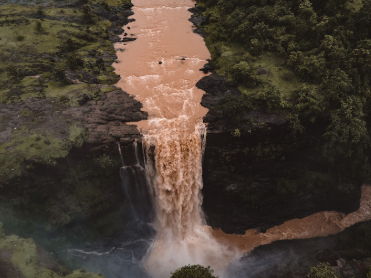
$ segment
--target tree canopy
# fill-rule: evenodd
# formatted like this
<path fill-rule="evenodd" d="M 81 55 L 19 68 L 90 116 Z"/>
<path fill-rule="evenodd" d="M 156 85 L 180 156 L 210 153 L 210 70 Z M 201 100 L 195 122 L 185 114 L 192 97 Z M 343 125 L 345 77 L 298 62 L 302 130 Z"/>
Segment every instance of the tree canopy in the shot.
<path fill-rule="evenodd" d="M 340 175 L 356 176 L 366 181 L 370 180 L 371 167 L 368 158 L 371 154 L 371 140 L 369 132 L 371 120 L 371 0 L 334 0 L 328 1 L 314 0 L 200 0 L 199 5 L 205 9 L 204 15 L 209 19 L 205 28 L 207 35 L 206 40 L 212 55 L 212 64 L 219 73 L 227 75 L 229 79 L 238 84 L 242 93 L 239 99 L 226 96 L 222 103 L 225 110 L 224 115 L 232 121 L 237 129 L 243 124 L 241 114 L 251 109 L 260 108 L 281 113 L 285 115 L 295 115 L 306 132 L 305 136 L 315 137 L 320 154 L 336 168 L 346 169 L 346 163 L 350 163 L 349 168 L 357 168 L 362 170 L 349 173 L 342 171 Z M 264 60 L 267 55 L 273 55 L 280 64 L 281 73 L 269 73 L 269 63 Z M 298 80 L 296 88 L 290 91 L 285 90 L 284 85 L 290 83 L 294 84 L 292 80 Z M 236 107 L 236 103 L 239 108 L 232 113 L 228 107 Z"/>
<path fill-rule="evenodd" d="M 179 269 L 172 273 L 171 278 L 217 278 L 217 276 L 214 276 L 213 273 L 214 271 L 208 266 L 209 267 L 204 267 L 200 265 L 188 265 Z"/>

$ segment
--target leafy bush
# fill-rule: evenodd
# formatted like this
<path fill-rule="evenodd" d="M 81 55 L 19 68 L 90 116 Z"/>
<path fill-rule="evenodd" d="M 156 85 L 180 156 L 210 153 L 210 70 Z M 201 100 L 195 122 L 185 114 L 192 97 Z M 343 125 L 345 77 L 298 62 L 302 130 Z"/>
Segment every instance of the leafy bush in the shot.
<path fill-rule="evenodd" d="M 25 38 L 26 37 L 17 33 L 16 34 L 16 40 L 19 41 L 23 41 Z"/>
<path fill-rule="evenodd" d="M 249 97 L 245 95 L 235 96 L 230 95 L 226 95 L 220 100 L 218 108 L 222 110 L 223 111 L 223 115 L 230 119 L 236 125 L 244 123 L 246 119 L 245 117 L 245 113 L 251 110 L 253 106 L 251 101 Z"/>
<path fill-rule="evenodd" d="M 7 75 L 10 81 L 12 81 L 14 83 L 18 83 L 20 80 L 20 76 L 19 71 L 17 67 L 13 65 L 9 65 L 6 69 Z"/>
<path fill-rule="evenodd" d="M 76 69 L 84 66 L 84 62 L 76 53 L 72 52 L 73 53 L 67 53 L 66 56 L 66 60 L 68 68 L 72 69 Z"/>
<path fill-rule="evenodd" d="M 86 29 L 79 32 L 75 34 L 76 37 L 90 42 L 94 42 L 97 38 L 95 34 L 89 29 L 89 27 L 86 28 Z"/>
<path fill-rule="evenodd" d="M 37 9 L 36 14 L 41 17 L 42 16 L 46 13 L 44 13 L 44 8 L 42 4 L 39 4 L 37 7 Z"/>
<path fill-rule="evenodd" d="M 70 83 L 65 73 L 65 69 L 64 69 L 61 67 L 55 67 L 53 70 L 53 74 L 54 78 L 55 78 L 63 84 L 68 84 Z"/>
<path fill-rule="evenodd" d="M 234 81 L 244 84 L 247 87 L 251 88 L 255 87 L 260 84 L 261 84 L 261 82 L 256 76 L 254 69 L 253 69 L 251 64 L 245 61 L 242 61 L 235 65 L 234 65 L 231 71 L 231 75 Z"/>
<path fill-rule="evenodd" d="M 200 265 L 188 265 L 179 269 L 172 273 L 171 278 L 216 278 L 219 276 L 214 276 L 213 273 L 214 272 L 209 266 L 206 268 Z"/>
<path fill-rule="evenodd" d="M 44 31 L 44 29 L 42 25 L 41 21 L 37 20 L 39 21 L 36 21 L 35 26 L 35 31 L 38 33 L 40 33 Z"/>
<path fill-rule="evenodd" d="M 83 16 L 83 22 L 86 24 L 94 24 L 96 21 L 97 20 L 95 15 L 92 12 L 91 6 L 88 4 L 84 4 L 82 8 Z"/>
<path fill-rule="evenodd" d="M 339 278 L 335 273 L 329 263 L 322 263 L 316 266 L 312 267 L 311 267 L 309 272 L 307 275 L 308 278 Z"/>
<path fill-rule="evenodd" d="M 288 102 L 284 99 L 283 94 L 278 90 L 272 87 L 268 90 L 261 92 L 258 93 L 253 97 L 256 104 L 259 105 L 263 106 L 269 111 L 271 111 L 277 109 L 283 109 L 288 107 L 289 106 Z"/>

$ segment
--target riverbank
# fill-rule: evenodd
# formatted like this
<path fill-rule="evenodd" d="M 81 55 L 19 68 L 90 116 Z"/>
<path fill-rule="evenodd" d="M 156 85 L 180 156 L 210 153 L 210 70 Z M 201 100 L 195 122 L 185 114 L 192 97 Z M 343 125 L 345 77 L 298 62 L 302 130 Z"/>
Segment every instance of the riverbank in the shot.
<path fill-rule="evenodd" d="M 27 238 L 32 238 L 51 253 L 58 254 L 65 264 L 72 256 L 76 258 L 67 264 L 70 269 L 86 266 L 86 261 L 78 259 L 79 255 L 69 253 L 70 248 L 89 248 L 94 241 L 96 249 L 102 246 L 117 246 L 129 238 L 123 231 L 132 220 L 119 175 L 122 160 L 118 147 L 119 143 L 127 163 L 134 161 L 133 142 L 141 136 L 136 127 L 125 123 L 147 119 L 147 114 L 141 111 L 142 105 L 126 93 L 113 85 L 120 79 L 114 72 L 113 64 L 117 58 L 113 43 L 121 41 L 122 27 L 129 22 L 128 17 L 132 14 L 130 2 L 124 1 L 44 1 L 39 3 L 16 1 L 3 1 L 0 5 L 0 43 L 1 47 L 0 86 L 0 220 L 4 225 L 3 232 L 9 236 L 15 234 Z M 100 268 L 88 267 L 96 271 L 107 271 L 101 263 L 96 263 Z M 146 230 L 150 232 L 149 227 L 142 227 L 142 231 L 137 233 L 143 238 Z M 27 278 L 31 276 L 18 269 L 19 274 Z M 63 275 L 68 275 L 68 270 L 64 269 Z M 87 272 L 80 277 L 90 277 Z M 114 244 L 109 238 L 117 238 Z M 37 246 L 31 240 L 29 246 Z"/>

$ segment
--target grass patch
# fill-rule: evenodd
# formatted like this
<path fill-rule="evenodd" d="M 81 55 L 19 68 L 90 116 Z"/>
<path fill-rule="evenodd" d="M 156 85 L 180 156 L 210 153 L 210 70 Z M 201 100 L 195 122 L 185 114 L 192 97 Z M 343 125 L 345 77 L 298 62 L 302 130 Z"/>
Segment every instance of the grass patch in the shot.
<path fill-rule="evenodd" d="M 32 168 L 35 163 L 48 164 L 55 165 L 57 159 L 66 156 L 73 147 L 80 147 L 86 137 L 86 131 L 75 123 L 69 126 L 65 124 L 64 128 L 68 128 L 68 130 L 61 129 L 63 136 L 49 133 L 41 129 L 35 129 L 24 126 L 14 129 L 11 141 L 0 145 L 0 177 L 5 180 L 12 179 L 25 173 Z M 30 112 L 26 111 L 25 114 L 30 116 Z"/>
<path fill-rule="evenodd" d="M 239 86 L 240 91 L 247 94 L 251 93 L 255 93 L 263 90 L 268 85 L 272 86 L 280 90 L 285 98 L 290 99 L 292 96 L 293 91 L 300 87 L 303 84 L 291 69 L 284 65 L 284 59 L 278 57 L 270 53 L 262 55 L 258 60 L 256 60 L 253 64 L 256 71 L 258 75 L 259 79 L 263 81 L 263 85 L 252 89 L 247 88 L 243 86 Z"/>

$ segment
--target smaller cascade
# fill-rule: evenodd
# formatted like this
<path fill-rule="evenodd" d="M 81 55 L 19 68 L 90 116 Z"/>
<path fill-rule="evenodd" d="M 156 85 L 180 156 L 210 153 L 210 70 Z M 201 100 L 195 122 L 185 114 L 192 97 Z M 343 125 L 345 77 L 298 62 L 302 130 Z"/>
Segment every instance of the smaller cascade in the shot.
<path fill-rule="evenodd" d="M 125 165 L 122 153 L 121 148 L 121 146 L 119 142 L 117 143 L 120 156 L 122 164 L 123 167 Z"/>
<path fill-rule="evenodd" d="M 132 209 L 134 217 L 137 221 L 148 223 L 153 220 L 153 208 L 152 201 L 144 169 L 140 161 L 138 153 L 138 144 L 136 140 L 133 144 L 134 156 L 134 165 L 125 165 L 124 161 L 122 158 L 123 165 L 120 170 L 120 175 L 123 189 Z"/>

